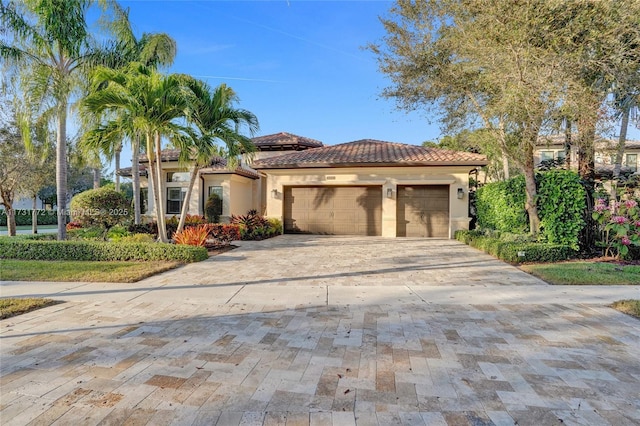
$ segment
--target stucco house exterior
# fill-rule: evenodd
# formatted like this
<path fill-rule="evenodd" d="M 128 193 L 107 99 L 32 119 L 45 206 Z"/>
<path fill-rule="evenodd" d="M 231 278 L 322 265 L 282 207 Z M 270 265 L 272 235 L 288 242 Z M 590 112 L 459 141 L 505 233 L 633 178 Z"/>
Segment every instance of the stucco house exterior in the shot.
<path fill-rule="evenodd" d="M 215 159 L 210 166 L 202 170 L 193 193 L 189 208 L 190 214 L 203 214 L 206 199 L 214 191 L 223 197 L 222 220 L 255 209 L 268 217 L 277 218 L 283 221 L 285 233 L 303 232 L 320 234 L 431 237 L 452 238 L 456 230 L 469 228 L 468 185 L 470 172 L 488 163 L 483 155 L 367 139 L 324 147 L 321 141 L 285 133 L 279 133 L 253 139 L 257 152 L 250 158 L 245 158 L 235 170 L 229 170 L 222 159 Z M 165 178 L 162 184 L 167 203 L 166 212 L 168 216 L 179 215 L 182 198 L 189 180 L 189 172 L 180 167 L 177 150 L 165 150 L 162 156 Z M 147 187 L 145 160 L 144 156 L 141 161 L 141 186 Z M 151 213 L 154 208 L 147 191 L 143 191 L 147 204 L 146 213 Z M 132 174 L 129 168 L 122 175 Z"/>
<path fill-rule="evenodd" d="M 564 146 L 564 136 L 554 135 L 541 138 L 539 143 L 534 152 L 534 160 L 536 166 L 546 160 L 559 160 L 567 158 Z M 595 143 L 595 149 L 594 158 L 596 173 L 606 173 L 611 171 L 615 162 L 615 157 L 617 153 L 617 141 L 612 139 L 598 138 Z M 625 148 L 622 160 L 622 168 L 631 172 L 636 173 L 640 172 L 640 141 L 630 140 L 625 143 Z M 572 145 L 569 159 L 573 167 L 577 167 L 577 147 Z"/>

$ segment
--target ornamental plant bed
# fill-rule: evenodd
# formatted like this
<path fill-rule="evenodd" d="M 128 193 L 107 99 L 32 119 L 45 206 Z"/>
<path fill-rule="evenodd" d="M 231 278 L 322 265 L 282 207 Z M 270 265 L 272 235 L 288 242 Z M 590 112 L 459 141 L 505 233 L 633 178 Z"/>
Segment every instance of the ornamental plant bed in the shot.
<path fill-rule="evenodd" d="M 205 246 L 207 249 L 209 256 L 214 256 L 233 250 L 237 248 L 237 246 L 231 245 L 213 245 L 211 246 Z"/>

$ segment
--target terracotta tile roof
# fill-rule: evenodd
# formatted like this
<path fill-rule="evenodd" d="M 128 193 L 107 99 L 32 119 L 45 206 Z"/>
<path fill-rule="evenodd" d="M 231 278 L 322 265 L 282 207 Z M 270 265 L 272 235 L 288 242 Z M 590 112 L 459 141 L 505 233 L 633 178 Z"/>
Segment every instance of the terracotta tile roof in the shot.
<path fill-rule="evenodd" d="M 226 159 L 219 157 L 214 157 L 212 160 L 211 165 L 205 168 L 201 169 L 201 174 L 210 174 L 233 173 L 253 179 L 259 179 L 259 174 L 255 171 L 243 166 L 239 166 L 233 171 L 228 169 Z M 161 154 L 163 161 L 178 161 L 180 150 L 163 150 Z M 127 177 L 132 177 L 132 171 L 131 167 L 120 169 L 119 175 Z M 139 164 L 140 175 L 146 176 L 147 172 L 147 167 L 143 164 Z M 144 154 L 140 154 L 140 163 L 147 163 L 149 158 Z"/>
<path fill-rule="evenodd" d="M 323 143 L 317 140 L 292 134 L 284 132 L 280 132 L 280 133 L 262 136 L 254 138 L 251 140 L 259 151 L 278 150 L 288 149 L 295 150 L 305 150 L 311 148 L 323 147 Z"/>
<path fill-rule="evenodd" d="M 463 152 L 367 139 L 347 143 L 302 151 L 258 160 L 254 162 L 253 167 L 257 169 L 351 166 L 363 166 L 367 165 L 380 166 L 464 165 L 482 166 L 488 163 L 485 155 Z"/>
<path fill-rule="evenodd" d="M 227 168 L 227 160 L 223 158 L 219 157 L 215 157 L 212 162 L 210 166 L 205 168 L 201 169 L 200 173 L 204 175 L 205 174 L 216 174 L 233 173 L 250 178 L 255 179 L 259 179 L 260 175 L 255 171 L 241 165 L 232 171 Z"/>

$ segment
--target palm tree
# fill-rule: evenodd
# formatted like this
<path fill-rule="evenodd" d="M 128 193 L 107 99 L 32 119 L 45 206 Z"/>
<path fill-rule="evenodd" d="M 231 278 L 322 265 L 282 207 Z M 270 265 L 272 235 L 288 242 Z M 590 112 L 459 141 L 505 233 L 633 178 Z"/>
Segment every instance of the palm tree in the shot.
<path fill-rule="evenodd" d="M 0 56 L 20 74 L 25 70 L 30 70 L 34 79 L 30 82 L 53 101 L 55 109 L 56 133 L 56 180 L 58 209 L 62 214 L 58 214 L 58 239 L 62 240 L 66 238 L 66 227 L 65 215 L 67 199 L 67 157 L 66 152 L 68 107 L 72 93 L 78 86 L 82 72 L 99 57 L 98 50 L 90 35 L 86 17 L 91 5 L 97 2 L 93 0 L 36 0 L 8 1 L 0 0 L 0 24 L 10 32 L 11 38 L 0 40 Z"/>
<path fill-rule="evenodd" d="M 240 129 L 245 125 L 252 136 L 259 128 L 258 121 L 255 115 L 247 110 L 234 108 L 234 104 L 238 99 L 233 89 L 223 84 L 217 87 L 212 91 L 206 83 L 193 79 L 187 83 L 191 91 L 188 119 L 198 130 L 196 136 L 185 145 L 180 147 L 182 160 L 192 162 L 191 178 L 182 207 L 177 232 L 183 229 L 193 188 L 200 169 L 209 165 L 214 155 L 222 154 L 226 157 L 228 166 L 234 169 L 238 164 L 237 158 L 240 154 L 253 152 L 255 148 L 250 138 L 241 134 Z M 221 142 L 225 145 L 222 150 L 218 147 L 217 142 Z"/>
<path fill-rule="evenodd" d="M 125 68 L 130 62 L 138 62 L 148 67 L 155 68 L 162 66 L 168 66 L 172 64 L 176 54 L 176 41 L 164 33 L 143 33 L 139 39 L 135 35 L 129 19 L 129 10 L 123 8 L 116 3 L 112 7 L 113 18 L 109 26 L 117 38 L 108 52 L 102 59 L 102 64 L 107 67 L 115 69 Z M 100 141 L 93 140 L 91 144 L 100 146 L 100 150 L 109 158 L 113 158 L 115 165 L 115 181 L 116 191 L 120 186 L 120 178 L 119 174 L 121 153 L 124 141 L 128 139 L 132 149 L 132 167 L 134 222 L 139 225 L 141 219 L 140 198 L 139 164 L 140 142 L 140 134 L 123 132 L 119 134 L 112 128 L 107 139 Z M 97 132 L 90 136 L 94 138 L 104 132 Z M 87 123 L 89 128 L 96 123 Z"/>
<path fill-rule="evenodd" d="M 155 70 L 138 63 L 132 63 L 122 71 L 99 66 L 92 75 L 92 90 L 82 103 L 84 111 L 100 116 L 104 113 L 108 121 L 92 131 L 86 138 L 88 144 L 114 140 L 115 135 L 126 135 L 132 140 L 139 138 L 145 142 L 148 158 L 160 241 L 167 242 L 164 208 L 161 147 L 162 137 L 167 137 L 177 146 L 185 145 L 185 140 L 194 137 L 189 128 L 178 123 L 178 119 L 186 117 L 188 104 L 185 89 L 186 76 L 178 74 L 162 75 Z"/>

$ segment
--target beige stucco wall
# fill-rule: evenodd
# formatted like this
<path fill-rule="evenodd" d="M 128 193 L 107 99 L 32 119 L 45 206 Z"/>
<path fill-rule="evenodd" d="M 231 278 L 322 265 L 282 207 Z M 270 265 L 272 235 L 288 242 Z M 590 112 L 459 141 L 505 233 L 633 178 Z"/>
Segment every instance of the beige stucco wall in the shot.
<path fill-rule="evenodd" d="M 230 213 L 233 215 L 241 215 L 246 214 L 249 210 L 259 208 L 254 203 L 253 184 L 252 186 L 253 180 L 239 175 L 231 175 L 230 182 Z"/>
<path fill-rule="evenodd" d="M 223 190 L 223 219 L 228 219 L 232 215 L 244 214 L 251 209 L 260 209 L 260 186 L 259 181 L 231 173 L 221 173 L 219 174 L 206 174 L 199 177 L 195 181 L 189 204 L 188 214 L 200 215 L 204 214 L 204 204 L 208 195 L 208 187 L 213 186 L 221 186 Z M 164 162 L 163 167 L 163 178 L 162 187 L 166 205 L 167 187 L 178 187 L 187 188 L 190 182 L 166 182 L 166 173 L 171 172 L 182 172 L 186 170 L 176 167 L 176 162 Z M 153 198 L 151 181 L 141 176 L 141 187 L 149 187 L 149 195 L 147 216 L 155 215 L 155 207 Z M 168 218 L 175 214 L 166 214 Z"/>
<path fill-rule="evenodd" d="M 367 185 L 382 186 L 382 236 L 389 237 L 396 237 L 396 206 L 397 186 L 402 185 L 450 185 L 450 232 L 449 237 L 453 239 L 454 231 L 461 229 L 468 229 L 469 220 L 468 213 L 468 174 L 473 166 L 444 166 L 440 167 L 397 167 L 335 168 L 264 170 L 267 175 L 265 181 L 266 207 L 265 212 L 267 217 L 283 219 L 283 190 L 285 186 L 326 185 Z M 463 188 L 465 194 L 461 200 L 457 198 L 457 188 Z M 387 198 L 387 189 L 392 189 L 392 198 Z M 277 194 L 274 198 L 273 189 L 277 190 Z"/>

